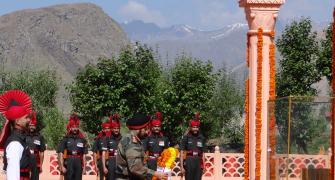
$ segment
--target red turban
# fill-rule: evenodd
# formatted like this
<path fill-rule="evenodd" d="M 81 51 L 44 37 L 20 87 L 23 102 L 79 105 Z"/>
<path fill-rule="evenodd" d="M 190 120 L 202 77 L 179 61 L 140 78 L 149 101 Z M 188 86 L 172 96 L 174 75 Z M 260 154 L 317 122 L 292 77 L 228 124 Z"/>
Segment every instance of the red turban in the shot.
<path fill-rule="evenodd" d="M 195 116 L 195 118 L 190 120 L 189 125 L 191 127 L 200 126 L 200 114 L 198 111 Z"/>
<path fill-rule="evenodd" d="M 102 129 L 104 129 L 111 128 L 111 124 L 109 122 L 106 122 L 102 123 L 101 127 L 102 125 Z"/>
<path fill-rule="evenodd" d="M 155 114 L 155 118 L 151 120 L 151 126 L 161 126 L 162 120 L 162 116 L 160 112 L 156 112 Z"/>
<path fill-rule="evenodd" d="M 31 110 L 32 102 L 29 96 L 24 92 L 20 90 L 10 90 L 3 93 L 0 97 L 0 113 L 3 114 L 6 119 L 6 121 L 4 125 L 3 126 L 0 136 L 0 148 L 3 148 L 4 144 L 10 133 L 9 122 L 10 121 L 14 121 L 18 119 L 31 113 Z"/>

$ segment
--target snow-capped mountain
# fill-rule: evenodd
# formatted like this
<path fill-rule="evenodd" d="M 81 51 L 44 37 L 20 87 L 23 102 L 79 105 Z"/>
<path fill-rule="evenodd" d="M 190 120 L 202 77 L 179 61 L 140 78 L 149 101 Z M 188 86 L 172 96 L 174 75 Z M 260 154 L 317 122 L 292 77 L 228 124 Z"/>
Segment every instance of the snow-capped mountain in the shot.
<path fill-rule="evenodd" d="M 245 55 L 246 33 L 248 28 L 247 24 L 238 23 L 226 26 L 220 29 L 209 31 L 200 30 L 187 25 L 176 25 L 169 27 L 161 28 L 152 23 L 147 23 L 140 21 L 133 21 L 126 23 L 121 23 L 121 27 L 125 30 L 132 41 L 139 41 L 155 47 L 159 47 L 158 52 L 160 52 L 161 57 L 167 57 L 167 61 L 173 62 L 174 58 L 182 53 L 191 55 L 193 57 L 205 60 L 211 60 L 215 68 L 220 68 L 224 64 L 227 66 L 235 66 L 241 64 L 245 59 Z"/>

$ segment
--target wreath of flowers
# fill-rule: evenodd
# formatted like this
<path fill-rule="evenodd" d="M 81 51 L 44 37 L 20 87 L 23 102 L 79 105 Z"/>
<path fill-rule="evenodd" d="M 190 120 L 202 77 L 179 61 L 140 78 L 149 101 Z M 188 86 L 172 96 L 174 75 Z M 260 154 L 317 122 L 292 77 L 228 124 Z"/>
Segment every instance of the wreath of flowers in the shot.
<path fill-rule="evenodd" d="M 179 153 L 178 149 L 171 147 L 168 148 L 163 150 L 163 151 L 160 156 L 157 160 L 157 166 L 162 168 L 164 169 L 168 169 L 172 170 L 174 168 L 176 159 L 178 157 Z M 157 177 L 153 176 L 152 180 L 157 180 Z"/>

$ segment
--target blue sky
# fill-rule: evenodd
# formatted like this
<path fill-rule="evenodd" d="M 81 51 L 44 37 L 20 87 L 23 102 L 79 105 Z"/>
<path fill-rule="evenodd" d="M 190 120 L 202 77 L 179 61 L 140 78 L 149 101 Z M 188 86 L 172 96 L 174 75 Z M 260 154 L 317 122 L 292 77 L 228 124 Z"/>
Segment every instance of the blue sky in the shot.
<path fill-rule="evenodd" d="M 23 9 L 43 7 L 56 4 L 90 2 L 95 4 L 103 8 L 105 12 L 109 14 L 112 18 L 119 22 L 129 21 L 137 19 L 147 22 L 152 22 L 157 24 L 162 27 L 178 24 L 186 24 L 199 29 L 210 30 L 217 29 L 229 24 L 236 23 L 246 23 L 243 10 L 238 7 L 238 0 L 85 0 L 26 0 L 2 0 L 0 3 L 0 15 Z M 286 0 L 286 3 L 283 5 L 279 14 L 279 18 L 283 20 L 289 20 L 294 18 L 298 18 L 302 16 L 307 16 L 311 17 L 313 21 L 322 22 L 331 20 L 332 16 L 332 10 L 335 5 L 335 0 Z"/>

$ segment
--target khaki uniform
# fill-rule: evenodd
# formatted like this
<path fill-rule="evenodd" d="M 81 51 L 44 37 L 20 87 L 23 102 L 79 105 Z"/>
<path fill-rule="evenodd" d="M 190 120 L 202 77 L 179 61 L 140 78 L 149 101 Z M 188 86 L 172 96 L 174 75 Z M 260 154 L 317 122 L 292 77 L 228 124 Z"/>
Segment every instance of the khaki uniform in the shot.
<path fill-rule="evenodd" d="M 130 133 L 129 133 L 122 137 L 118 146 L 118 153 L 116 157 L 116 176 L 118 180 L 144 180 L 149 175 L 153 175 L 155 171 L 148 168 L 144 162 L 144 159 L 145 153 L 141 142 L 137 137 Z"/>

